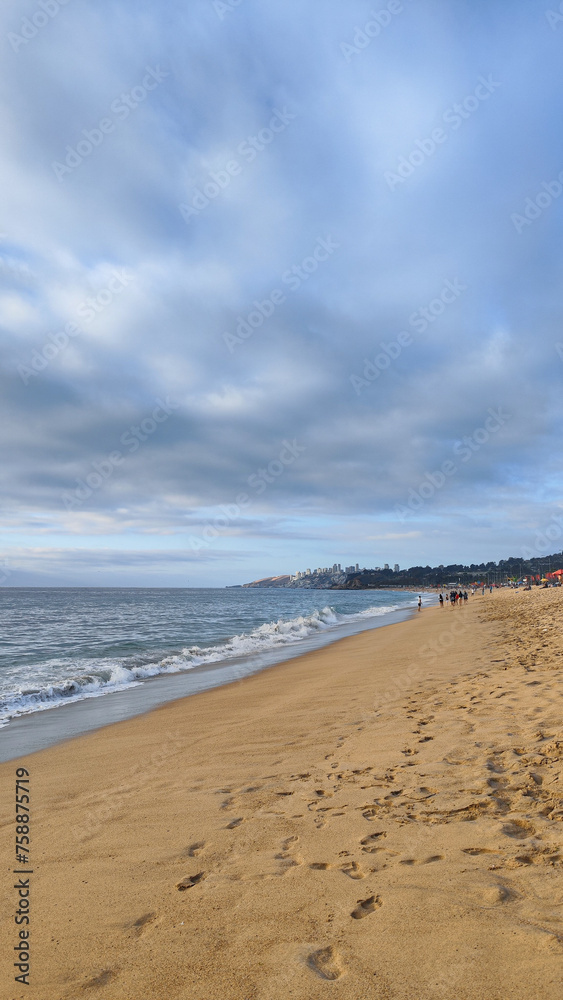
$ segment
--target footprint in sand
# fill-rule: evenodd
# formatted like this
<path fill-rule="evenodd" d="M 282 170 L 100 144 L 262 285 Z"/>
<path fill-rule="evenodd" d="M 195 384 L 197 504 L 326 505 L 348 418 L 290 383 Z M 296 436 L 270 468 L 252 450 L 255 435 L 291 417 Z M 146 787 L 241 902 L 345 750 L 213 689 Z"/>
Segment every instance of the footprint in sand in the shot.
<path fill-rule="evenodd" d="M 292 857 L 287 852 L 275 854 L 275 859 L 282 862 L 281 869 L 277 874 L 280 875 L 284 875 L 289 869 L 300 866 L 302 864 L 301 860 Z"/>
<path fill-rule="evenodd" d="M 281 871 L 277 874 L 283 875 L 291 868 L 303 864 L 303 859 L 299 857 L 293 856 L 291 852 L 294 850 L 299 839 L 300 838 L 296 835 L 285 838 L 281 843 L 281 851 L 275 855 L 275 859 L 282 861 Z"/>
<path fill-rule="evenodd" d="M 291 845 L 296 844 L 299 839 L 298 835 L 293 835 L 282 841 L 282 845 L 283 850 L 287 851 Z"/>
<path fill-rule="evenodd" d="M 409 858 L 400 860 L 399 863 L 400 864 L 409 866 L 421 864 L 428 864 L 443 860 L 443 855 L 434 855 L 428 857 L 424 859 L 419 859 Z"/>
<path fill-rule="evenodd" d="M 352 911 L 351 916 L 354 919 L 361 919 L 373 912 L 383 904 L 379 896 L 374 896 L 367 897 L 367 899 L 358 901 L 358 906 Z"/>
<path fill-rule="evenodd" d="M 495 850 L 483 848 L 475 848 L 474 847 L 470 848 L 462 849 L 463 853 L 465 853 L 471 856 L 478 856 L 484 854 L 499 854 L 500 852 Z"/>
<path fill-rule="evenodd" d="M 341 868 L 342 872 L 349 877 L 356 880 L 365 878 L 365 876 L 357 862 L 353 861 L 342 865 Z"/>
<path fill-rule="evenodd" d="M 323 979 L 332 981 L 338 979 L 342 974 L 342 967 L 338 953 L 333 946 L 329 946 L 313 953 L 308 957 L 307 964 L 315 973 Z"/>
<path fill-rule="evenodd" d="M 494 791 L 499 791 L 503 790 L 507 787 L 509 783 L 508 779 L 504 778 L 488 778 L 487 781 L 487 785 Z"/>
<path fill-rule="evenodd" d="M 374 842 L 378 841 L 386 837 L 387 835 L 385 831 L 379 831 L 365 837 L 359 842 L 364 847 L 372 846 Z"/>
<path fill-rule="evenodd" d="M 152 923 L 156 917 L 156 913 L 153 912 L 149 912 L 140 917 L 131 925 L 132 929 L 136 932 L 137 936 L 141 935 L 146 927 Z"/>
<path fill-rule="evenodd" d="M 313 870 L 319 870 L 324 871 L 328 870 L 332 867 L 329 863 L 323 862 L 313 863 L 309 864 L 309 868 Z"/>
<path fill-rule="evenodd" d="M 505 768 L 496 762 L 489 759 L 486 763 L 486 768 L 494 773 L 500 774 L 504 774 Z"/>
<path fill-rule="evenodd" d="M 191 876 L 187 876 L 178 883 L 176 887 L 179 891 L 183 891 L 188 889 L 194 886 L 204 880 L 206 876 L 204 872 L 201 872 Z"/>
<path fill-rule="evenodd" d="M 518 897 L 514 892 L 505 886 L 501 885 L 496 885 L 485 888 L 482 893 L 484 901 L 491 905 L 503 904 L 513 900 Z"/>
<path fill-rule="evenodd" d="M 524 820 L 512 820 L 504 825 L 502 828 L 502 832 L 507 836 L 513 839 L 525 839 L 534 835 L 535 833 L 535 829 L 532 824 Z"/>
<path fill-rule="evenodd" d="M 234 829 L 244 822 L 243 818 L 239 817 L 234 819 L 228 824 L 227 823 L 226 829 Z"/>
<path fill-rule="evenodd" d="M 186 852 L 187 856 L 191 857 L 195 857 L 199 855 L 205 846 L 205 842 L 204 841 L 200 842 L 196 842 L 189 846 Z"/>
<path fill-rule="evenodd" d="M 116 977 L 116 972 L 107 968 L 101 972 L 90 980 L 84 984 L 84 988 L 105 986 Z"/>

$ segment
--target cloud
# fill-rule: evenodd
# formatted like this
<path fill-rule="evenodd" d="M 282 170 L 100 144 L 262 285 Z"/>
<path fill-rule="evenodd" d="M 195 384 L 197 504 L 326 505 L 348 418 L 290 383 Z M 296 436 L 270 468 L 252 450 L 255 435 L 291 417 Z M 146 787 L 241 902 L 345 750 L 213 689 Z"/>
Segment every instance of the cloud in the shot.
<path fill-rule="evenodd" d="M 368 540 L 385 540 L 383 541 L 391 540 L 404 539 L 417 538 L 421 537 L 422 533 L 421 531 L 412 531 L 410 532 L 388 532 L 378 535 L 368 536 Z"/>
<path fill-rule="evenodd" d="M 465 546 L 497 551 L 496 511 L 505 512 L 504 556 L 518 548 L 525 524 L 539 524 L 560 487 L 561 365 L 555 346 L 560 336 L 561 207 L 556 200 L 519 236 L 509 217 L 563 168 L 551 121 L 561 88 L 561 37 L 547 25 L 542 4 L 441 5 L 431 0 L 411 4 L 348 62 L 341 49 L 370 13 L 360 1 L 321 10 L 290 0 L 281 9 L 247 0 L 222 21 L 206 0 L 166 13 L 152 0 L 136 6 L 129 0 L 67 5 L 15 53 L 7 41 L 3 71 L 4 154 L 0 177 L 6 198 L 0 243 L 1 441 L 5 457 L 5 546 L 35 552 L 37 538 L 128 536 L 132 552 L 147 536 L 170 535 L 183 552 L 188 536 L 249 488 L 249 479 L 276 458 L 285 438 L 305 446 L 304 454 L 261 492 L 233 532 L 247 539 L 249 577 L 281 570 L 277 540 L 284 536 L 292 563 L 330 561 L 330 540 L 345 522 L 347 543 L 360 556 L 366 539 L 383 543 L 380 558 L 394 561 L 394 545 L 404 544 L 417 563 L 428 540 L 425 519 L 440 518 L 432 563 L 457 558 L 456 524 L 463 510 Z M 512 417 L 429 502 L 412 532 L 393 531 L 394 511 L 499 406 Z M 416 148 L 489 73 L 501 85 L 391 192 L 383 175 Z M 61 497 L 117 450 L 125 459 L 76 511 L 66 511 Z M 131 453 L 121 440 L 168 396 L 178 402 L 173 415 Z M 0 28 L 6 38 L 36 8 L 5 4 Z M 421 323 L 448 280 L 467 287 L 453 303 Z M 264 317 L 232 352 L 225 341 L 251 317 Z M 317 240 L 334 240 L 339 248 L 311 270 Z M 196 214 L 186 221 L 179 209 L 206 190 Z M 59 177 L 52 164 L 71 156 L 73 170 Z M 117 274 L 131 275 L 120 291 L 109 292 Z M 150 67 L 159 84 L 140 95 Z M 364 378 L 384 352 L 377 379 Z M 269 128 L 275 116 L 287 123 L 278 133 Z M 393 356 L 402 331 L 411 341 Z M 271 311 L 268 305 L 276 289 L 284 297 Z M 356 394 L 351 375 L 367 382 Z M 479 525 L 490 515 L 489 533 Z"/>

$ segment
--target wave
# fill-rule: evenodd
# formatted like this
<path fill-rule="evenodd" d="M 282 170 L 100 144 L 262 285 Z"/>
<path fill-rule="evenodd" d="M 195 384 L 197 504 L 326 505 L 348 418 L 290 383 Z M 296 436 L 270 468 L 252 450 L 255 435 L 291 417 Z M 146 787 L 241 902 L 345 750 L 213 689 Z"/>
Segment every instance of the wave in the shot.
<path fill-rule="evenodd" d="M 249 631 L 207 647 L 194 645 L 163 655 L 152 653 L 115 659 L 53 660 L 42 663 L 37 674 L 51 675 L 49 683 L 32 687 L 28 685 L 0 695 L 0 728 L 16 717 L 128 689 L 153 676 L 185 672 L 203 665 L 251 657 L 304 640 L 313 635 L 336 629 L 340 626 L 375 618 L 409 606 L 410 602 L 369 608 L 353 614 L 341 614 L 329 605 L 305 615 L 263 624 Z"/>

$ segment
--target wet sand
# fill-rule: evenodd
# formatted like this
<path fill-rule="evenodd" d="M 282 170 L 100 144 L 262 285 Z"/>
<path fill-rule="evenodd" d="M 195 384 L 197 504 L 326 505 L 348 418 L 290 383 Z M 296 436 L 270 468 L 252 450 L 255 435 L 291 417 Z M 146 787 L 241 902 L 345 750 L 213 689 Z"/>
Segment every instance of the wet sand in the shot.
<path fill-rule="evenodd" d="M 185 699 L 0 767 L 2 794 L 2 856 L 11 867 L 15 832 L 12 807 L 15 767 L 23 764 L 32 774 L 31 987 L 13 983 L 14 892 L 10 875 L 3 881 L 1 996 L 47 1000 L 177 998 L 181 1000 L 291 1000 L 398 998 L 422 1000 L 556 1000 L 563 990 L 562 844 L 563 734 L 561 723 L 563 590 L 479 594 L 461 608 L 428 609 L 405 622 L 354 636 L 231 685 Z"/>

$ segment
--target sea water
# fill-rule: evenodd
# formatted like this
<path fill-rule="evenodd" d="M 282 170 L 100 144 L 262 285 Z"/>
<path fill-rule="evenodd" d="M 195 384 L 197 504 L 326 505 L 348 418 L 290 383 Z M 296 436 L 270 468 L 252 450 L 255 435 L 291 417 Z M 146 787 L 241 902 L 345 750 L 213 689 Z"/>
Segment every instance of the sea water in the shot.
<path fill-rule="evenodd" d="M 166 700 L 223 683 L 354 632 L 381 625 L 416 607 L 417 594 L 401 591 L 331 591 L 275 588 L 267 589 L 232 588 L 228 589 L 0 588 L 0 726 L 8 727 L 11 719 L 93 699 L 105 699 L 150 684 L 151 679 L 166 675 L 191 676 L 188 684 L 166 685 Z M 146 709 L 147 698 L 135 696 L 136 710 L 120 712 L 120 718 Z M 127 699 L 119 698 L 119 705 L 127 707 Z"/>

